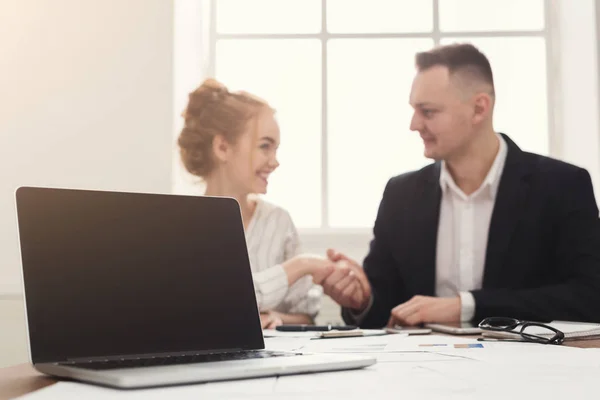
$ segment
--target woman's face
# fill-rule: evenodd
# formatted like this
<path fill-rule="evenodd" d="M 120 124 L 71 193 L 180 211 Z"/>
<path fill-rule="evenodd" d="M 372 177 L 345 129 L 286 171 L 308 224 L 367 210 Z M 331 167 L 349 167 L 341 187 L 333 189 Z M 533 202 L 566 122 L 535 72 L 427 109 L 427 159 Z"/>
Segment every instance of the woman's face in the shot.
<path fill-rule="evenodd" d="M 276 156 L 280 141 L 280 132 L 278 124 L 271 110 L 266 109 L 249 122 L 247 129 L 238 139 L 232 147 L 232 152 L 229 162 L 225 165 L 229 176 L 240 192 L 247 193 L 258 193 L 263 194 L 267 192 L 269 175 L 279 166 Z"/>

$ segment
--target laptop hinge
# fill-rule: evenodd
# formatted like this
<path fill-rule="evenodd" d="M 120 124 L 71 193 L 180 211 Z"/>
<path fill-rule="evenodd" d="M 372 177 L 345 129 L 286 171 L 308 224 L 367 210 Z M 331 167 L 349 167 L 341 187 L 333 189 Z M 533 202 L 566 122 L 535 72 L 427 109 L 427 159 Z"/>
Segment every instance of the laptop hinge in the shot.
<path fill-rule="evenodd" d="M 211 354 L 230 353 L 246 351 L 258 351 L 256 350 L 246 350 L 239 348 L 232 349 L 206 350 L 195 351 L 173 352 L 138 354 L 115 355 L 100 357 L 69 358 L 65 361 L 57 362 L 58 363 L 78 363 L 83 362 L 106 361 L 120 360 L 137 359 L 145 359 L 167 357 L 190 356 Z"/>

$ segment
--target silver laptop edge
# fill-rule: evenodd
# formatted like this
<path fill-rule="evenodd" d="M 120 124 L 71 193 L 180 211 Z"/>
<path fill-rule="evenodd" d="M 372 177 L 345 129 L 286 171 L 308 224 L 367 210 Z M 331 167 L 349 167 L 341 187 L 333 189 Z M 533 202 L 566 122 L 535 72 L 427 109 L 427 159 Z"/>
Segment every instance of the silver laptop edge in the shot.
<path fill-rule="evenodd" d="M 137 368 L 96 371 L 69 367 L 53 364 L 39 364 L 34 366 L 38 371 L 50 375 L 95 383 L 101 385 L 126 389 L 194 383 L 201 383 L 298 374 L 306 373 L 327 372 L 362 368 L 375 364 L 376 359 L 368 356 L 328 354 L 313 354 L 293 357 L 216 362 Z"/>

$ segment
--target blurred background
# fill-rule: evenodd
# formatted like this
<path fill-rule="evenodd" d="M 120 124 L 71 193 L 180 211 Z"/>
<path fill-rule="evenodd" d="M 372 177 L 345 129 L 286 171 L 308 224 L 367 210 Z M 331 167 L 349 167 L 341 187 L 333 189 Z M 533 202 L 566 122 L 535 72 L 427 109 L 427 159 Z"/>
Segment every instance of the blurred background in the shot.
<path fill-rule="evenodd" d="M 33 185 L 169 193 L 202 194 L 202 184 L 182 170 L 175 144 L 188 94 L 205 78 L 212 75 L 234 90 L 244 89 L 268 100 L 276 109 L 282 132 L 278 171 L 272 176 L 266 198 L 288 209 L 299 228 L 305 252 L 324 254 L 326 247 L 334 247 L 361 261 L 366 253 L 375 216 L 384 185 L 390 177 L 426 165 L 419 136 L 408 129 L 411 113 L 408 101 L 415 52 L 451 42 L 473 42 L 491 59 L 497 94 L 495 129 L 509 134 L 521 148 L 571 162 L 589 170 L 597 192 L 600 184 L 600 143 L 598 90 L 598 6 L 594 0 L 0 0 L 0 338 L 0 367 L 26 361 L 27 355 L 14 201 L 15 187 Z M 318 322 L 339 322 L 339 308 L 327 299 Z"/>

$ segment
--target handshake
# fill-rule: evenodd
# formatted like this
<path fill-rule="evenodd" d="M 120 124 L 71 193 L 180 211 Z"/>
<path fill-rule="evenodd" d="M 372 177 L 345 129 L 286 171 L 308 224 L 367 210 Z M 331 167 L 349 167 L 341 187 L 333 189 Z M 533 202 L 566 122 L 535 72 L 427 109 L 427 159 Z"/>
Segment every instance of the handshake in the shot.
<path fill-rule="evenodd" d="M 365 310 L 371 301 L 372 289 L 367 277 L 360 265 L 339 252 L 329 249 L 326 258 L 316 256 L 302 255 L 297 256 L 287 261 L 282 265 L 287 274 L 290 285 L 298 279 L 306 275 L 312 275 L 313 282 L 322 286 L 326 294 L 343 307 L 352 309 L 359 313 Z M 461 321 L 462 303 L 459 295 L 446 298 L 416 295 L 407 301 L 397 305 L 391 309 L 387 326 L 404 325 L 411 326 L 426 323 L 455 323 Z"/>
<path fill-rule="evenodd" d="M 368 306 L 371 295 L 371 286 L 361 266 L 353 260 L 330 248 L 327 252 L 327 258 L 305 255 L 299 255 L 287 261 L 282 265 L 288 276 L 290 284 L 305 275 L 311 275 L 314 283 L 322 286 L 325 293 L 342 306 L 360 311 L 364 310 Z"/>

